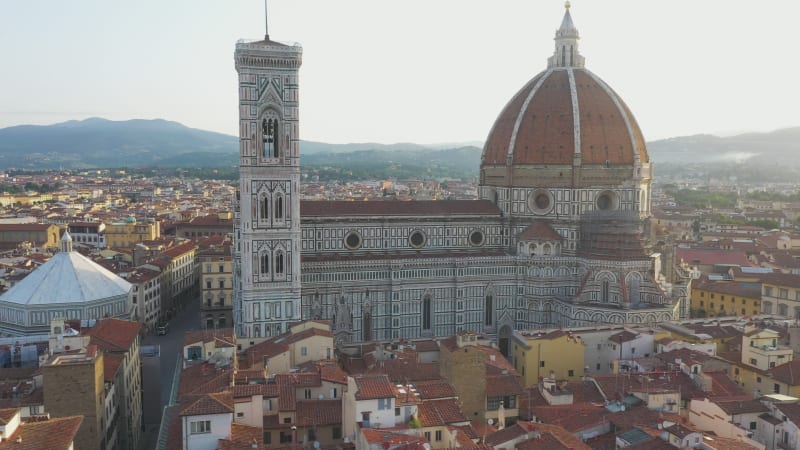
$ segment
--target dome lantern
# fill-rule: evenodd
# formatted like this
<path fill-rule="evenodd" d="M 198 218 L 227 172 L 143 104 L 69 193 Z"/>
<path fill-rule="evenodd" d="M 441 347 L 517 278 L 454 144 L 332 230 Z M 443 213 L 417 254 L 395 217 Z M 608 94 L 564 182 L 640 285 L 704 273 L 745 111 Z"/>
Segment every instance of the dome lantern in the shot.
<path fill-rule="evenodd" d="M 585 64 L 585 58 L 579 53 L 578 42 L 580 38 L 579 33 L 572 20 L 570 12 L 570 4 L 568 0 L 565 4 L 565 11 L 560 28 L 555 33 L 555 50 L 553 56 L 548 58 L 548 68 L 559 67 L 575 67 L 582 68 Z"/>

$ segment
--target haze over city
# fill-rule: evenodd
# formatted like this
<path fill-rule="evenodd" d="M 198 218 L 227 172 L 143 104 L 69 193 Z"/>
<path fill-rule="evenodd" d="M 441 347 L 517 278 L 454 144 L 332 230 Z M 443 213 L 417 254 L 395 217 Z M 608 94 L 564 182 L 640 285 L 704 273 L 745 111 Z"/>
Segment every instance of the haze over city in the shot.
<path fill-rule="evenodd" d="M 270 1 L 269 33 L 275 40 L 297 40 L 303 45 L 304 63 L 300 72 L 302 139 L 330 142 L 450 142 L 483 141 L 502 106 L 527 80 L 546 67 L 546 58 L 552 54 L 552 36 L 564 2 L 399 1 Z M 232 60 L 235 41 L 241 38 L 261 38 L 264 33 L 264 3 L 253 0 L 237 2 L 188 1 L 107 3 L 100 1 L 6 3 L 0 16 L 0 46 L 4 59 L 0 127 L 24 124 L 45 124 L 97 116 L 111 119 L 164 118 L 202 129 L 237 135 L 235 73 Z M 798 124 L 793 106 L 800 103 L 800 92 L 780 74 L 793 72 L 799 63 L 789 55 L 795 38 L 795 1 L 754 2 L 592 2 L 574 1 L 573 18 L 581 33 L 581 53 L 587 57 L 586 67 L 610 83 L 632 108 L 647 140 L 699 133 L 729 134 L 748 131 L 765 131 Z"/>

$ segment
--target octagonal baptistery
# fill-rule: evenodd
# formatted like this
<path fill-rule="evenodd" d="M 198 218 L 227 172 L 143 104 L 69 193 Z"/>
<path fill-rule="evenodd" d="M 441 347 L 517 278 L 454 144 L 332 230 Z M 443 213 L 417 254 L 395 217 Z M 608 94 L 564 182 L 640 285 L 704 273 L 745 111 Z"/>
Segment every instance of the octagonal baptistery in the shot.
<path fill-rule="evenodd" d="M 584 58 L 578 51 L 579 34 L 573 23 L 567 3 L 564 17 L 555 37 L 555 54 L 548 59 L 547 69 L 533 77 L 506 105 L 492 127 L 483 150 L 480 173 L 480 196 L 495 201 L 503 212 L 513 220 L 542 218 L 547 220 L 568 242 L 565 249 L 576 250 L 575 228 L 567 225 L 585 217 L 599 215 L 629 218 L 635 222 L 649 216 L 651 168 L 644 138 L 634 117 L 620 97 L 602 80 L 584 67 Z"/>

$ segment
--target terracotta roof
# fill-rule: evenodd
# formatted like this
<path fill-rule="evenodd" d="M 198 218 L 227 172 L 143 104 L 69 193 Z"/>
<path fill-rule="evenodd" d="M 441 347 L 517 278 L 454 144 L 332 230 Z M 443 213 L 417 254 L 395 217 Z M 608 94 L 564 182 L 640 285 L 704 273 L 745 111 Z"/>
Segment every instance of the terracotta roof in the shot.
<path fill-rule="evenodd" d="M 296 412 L 296 424 L 299 426 L 321 426 L 342 424 L 342 403 L 341 399 L 334 399 L 332 400 L 303 400 L 297 401 Z"/>
<path fill-rule="evenodd" d="M 426 216 L 448 216 L 459 215 L 466 216 L 485 215 L 500 216 L 501 212 L 494 203 L 487 200 L 471 200 L 407 201 L 335 201 L 300 201 L 301 218 L 321 216 L 345 217 L 350 216 L 409 216 L 413 217 Z"/>
<path fill-rule="evenodd" d="M 296 407 L 296 387 L 287 382 L 283 379 L 284 382 L 277 382 L 278 390 L 278 407 L 279 411 L 294 411 Z"/>
<path fill-rule="evenodd" d="M 614 342 L 620 344 L 632 341 L 640 335 L 638 333 L 634 333 L 627 330 L 623 331 L 615 334 L 609 337 L 609 341 Z"/>
<path fill-rule="evenodd" d="M 238 385 L 235 385 L 230 389 L 234 398 L 248 398 L 257 395 L 261 395 L 265 397 L 277 396 L 277 387 L 274 383 L 269 385 L 263 384 L 242 384 Z"/>
<path fill-rule="evenodd" d="M 787 384 L 791 386 L 795 386 L 800 385 L 800 359 L 793 359 L 792 361 L 775 367 L 768 370 L 766 374 L 776 380 Z"/>
<path fill-rule="evenodd" d="M 16 431 L 6 440 L 0 443 L 0 450 L 12 449 L 17 450 L 65 450 L 70 449 L 76 434 L 83 420 L 83 416 L 69 416 L 71 417 L 53 418 L 47 420 L 20 424 Z"/>
<path fill-rule="evenodd" d="M 219 346 L 223 346 L 219 344 L 224 344 L 224 346 L 229 346 L 235 342 L 234 337 L 234 332 L 232 328 L 222 328 L 224 329 L 206 330 L 194 330 L 185 332 L 183 340 L 183 346 L 185 346 L 200 342 L 208 343 L 216 339 Z"/>
<path fill-rule="evenodd" d="M 99 320 L 94 327 L 81 329 L 83 333 L 91 337 L 91 343 L 96 345 L 107 352 L 125 352 L 129 351 L 139 335 L 142 326 L 140 322 L 111 318 Z"/>
<path fill-rule="evenodd" d="M 205 395 L 201 397 L 181 411 L 180 415 L 185 416 L 233 413 L 234 407 L 233 396 L 231 392 L 220 392 Z"/>
<path fill-rule="evenodd" d="M 172 247 L 163 252 L 162 255 L 167 256 L 171 258 L 175 258 L 190 252 L 196 250 L 197 246 L 193 241 L 187 241 Z"/>
<path fill-rule="evenodd" d="M 753 413 L 760 413 L 769 412 L 768 408 L 758 400 L 736 400 L 734 401 L 716 401 L 715 403 L 724 411 L 729 415 L 733 415 Z"/>
<path fill-rule="evenodd" d="M 4 408 L 0 410 L 0 424 L 4 425 L 8 424 L 10 420 L 20 412 L 19 408 Z"/>
<path fill-rule="evenodd" d="M 338 365 L 319 365 L 319 371 L 321 379 L 325 381 L 346 385 L 347 383 L 347 373 L 342 370 Z"/>
<path fill-rule="evenodd" d="M 293 373 L 275 374 L 275 380 L 278 385 L 286 384 L 296 388 L 317 387 L 321 386 L 321 375 L 317 372 L 295 372 Z"/>
<path fill-rule="evenodd" d="M 179 396 L 180 400 L 189 399 L 192 401 L 198 396 L 210 393 L 214 393 L 222 391 L 230 387 L 233 371 L 229 368 L 217 368 L 213 365 L 204 362 L 204 363 L 192 365 L 182 370 L 179 385 Z"/>
<path fill-rule="evenodd" d="M 505 375 L 490 375 L 486 377 L 486 393 L 487 397 L 511 396 L 522 394 L 523 388 L 517 376 L 509 374 Z"/>
<path fill-rule="evenodd" d="M 423 427 L 441 426 L 455 423 L 468 422 L 469 420 L 463 413 L 460 400 L 452 397 L 447 399 L 429 400 L 421 403 L 418 407 L 418 417 Z"/>
<path fill-rule="evenodd" d="M 359 375 L 354 378 L 357 390 L 355 394 L 356 400 L 365 400 L 387 398 L 394 398 L 395 392 L 391 384 L 387 375 Z"/>
<path fill-rule="evenodd" d="M 424 400 L 457 397 L 457 393 L 454 387 L 448 382 L 444 380 L 425 380 L 421 381 L 413 382 L 413 387 L 416 388 L 420 396 Z"/>
<path fill-rule="evenodd" d="M 255 427 L 243 424 L 231 422 L 231 434 L 230 439 L 219 439 L 218 444 L 218 450 L 250 450 L 255 449 L 262 450 L 268 447 L 263 443 L 263 429 L 260 427 Z"/>
<path fill-rule="evenodd" d="M 104 353 L 103 363 L 104 361 L 104 377 L 105 381 L 109 382 L 113 382 L 117 374 L 117 372 L 125 359 L 125 354 L 121 353 L 110 353 Z"/>
<path fill-rule="evenodd" d="M 48 230 L 52 226 L 57 226 L 52 224 L 47 224 L 32 223 L 28 224 L 0 224 L 0 232 L 9 231 L 44 231 Z"/>
<path fill-rule="evenodd" d="M 413 342 L 415 350 L 418 352 L 439 352 L 439 347 L 436 341 L 429 339 L 421 340 Z"/>
<path fill-rule="evenodd" d="M 395 431 L 381 429 L 361 428 L 360 432 L 369 445 L 377 445 L 383 448 L 389 448 L 407 450 L 425 450 L 428 442 L 424 437 L 411 435 Z"/>
<path fill-rule="evenodd" d="M 563 237 L 555 231 L 549 223 L 542 221 L 535 221 L 521 232 L 517 237 L 521 240 L 534 240 L 538 239 L 542 240 L 561 241 Z"/>
<path fill-rule="evenodd" d="M 748 259 L 746 253 L 742 251 L 712 250 L 700 249 L 688 249 L 678 248 L 676 251 L 676 257 L 688 264 L 717 265 L 731 265 L 747 267 L 752 265 Z"/>

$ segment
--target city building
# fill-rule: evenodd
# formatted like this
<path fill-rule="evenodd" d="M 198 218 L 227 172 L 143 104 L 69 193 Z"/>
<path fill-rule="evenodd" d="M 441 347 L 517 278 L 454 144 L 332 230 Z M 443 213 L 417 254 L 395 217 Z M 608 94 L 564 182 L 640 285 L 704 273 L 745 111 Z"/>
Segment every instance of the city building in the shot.
<path fill-rule="evenodd" d="M 161 302 L 162 282 L 161 284 L 162 273 L 158 271 L 149 269 L 142 267 L 137 267 L 129 272 L 119 274 L 125 278 L 132 286 L 132 302 L 133 312 L 132 317 L 144 325 L 145 329 L 149 331 L 155 329 L 156 325 L 160 322 L 162 317 Z"/>
<path fill-rule="evenodd" d="M 30 243 L 31 246 L 41 248 L 49 248 L 53 249 L 58 247 L 59 243 L 60 230 L 58 226 L 51 224 L 28 223 L 22 224 L 0 224 L 0 249 L 12 249 L 17 248 L 20 244 L 25 242 Z"/>
<path fill-rule="evenodd" d="M 407 201 L 298 201 L 299 172 L 298 72 L 302 48 L 267 39 L 236 44 L 235 61 L 239 76 L 240 186 L 234 197 L 234 320 L 238 337 L 253 339 L 279 335 L 298 318 L 331 320 L 336 343 L 446 336 L 471 329 L 496 338 L 506 356 L 513 330 L 606 323 L 656 323 L 677 318 L 686 306 L 686 284 L 671 284 L 661 273 L 661 255 L 653 251 L 649 237 L 652 167 L 642 133 L 626 104 L 605 82 L 584 67 L 584 59 L 578 49 L 579 34 L 567 9 L 555 37 L 555 51 L 544 70 L 525 84 L 500 113 L 489 133 L 481 158 L 479 200 Z"/>
<path fill-rule="evenodd" d="M 750 283 L 731 281 L 712 281 L 704 277 L 692 281 L 691 294 L 691 313 L 693 317 L 742 316 L 753 316 L 761 313 L 761 289 L 759 283 Z"/>
<path fill-rule="evenodd" d="M 129 318 L 132 312 L 131 293 L 131 284 L 79 253 L 73 250 L 70 234 L 66 231 L 61 240 L 61 251 L 12 287 L 0 297 L 0 332 L 13 336 L 49 333 L 51 318 L 62 317 L 67 319 L 94 320 L 110 317 Z"/>
<path fill-rule="evenodd" d="M 789 319 L 800 320 L 800 275 L 775 273 L 777 274 L 763 275 L 761 288 L 762 312 L 766 314 L 776 314 Z"/>
<path fill-rule="evenodd" d="M 232 315 L 233 293 L 233 269 L 231 241 L 229 237 L 221 236 L 216 236 L 197 240 L 198 248 L 196 255 L 197 263 L 200 267 L 201 277 L 200 283 L 201 293 L 200 323 L 202 327 L 210 329 L 219 328 L 230 328 L 233 324 Z"/>
<path fill-rule="evenodd" d="M 584 355 L 585 349 L 583 339 L 569 331 L 556 330 L 548 332 L 513 332 L 513 360 L 515 369 L 522 375 L 524 386 L 538 385 L 541 379 L 547 377 L 562 380 L 575 381 L 584 375 Z"/>
<path fill-rule="evenodd" d="M 161 317 L 168 320 L 181 305 L 193 299 L 198 291 L 199 269 L 195 258 L 197 246 L 193 241 L 186 241 L 166 249 L 155 258 L 140 267 L 147 269 L 157 271 L 161 273 Z"/>
<path fill-rule="evenodd" d="M 136 244 L 145 241 L 151 241 L 160 238 L 160 222 L 156 221 L 149 223 L 139 223 L 133 216 L 122 222 L 110 222 L 105 224 L 105 242 L 108 247 L 113 248 L 131 248 Z"/>
<path fill-rule="evenodd" d="M 14 408 L 0 409 L 0 450 L 7 450 L 11 449 L 22 450 L 46 449 L 51 450 L 73 450 L 75 437 L 83 419 L 81 416 L 71 416 L 59 418 L 55 418 L 31 422 L 22 422 L 22 417 L 19 410 Z"/>
<path fill-rule="evenodd" d="M 85 332 L 81 330 L 82 334 L 89 336 L 89 344 L 94 345 L 103 352 L 106 362 L 115 361 L 116 374 L 106 373 L 109 377 L 113 375 L 113 386 L 117 393 L 117 399 L 116 406 L 119 411 L 117 426 L 119 449 L 135 450 L 140 448 L 142 443 L 142 366 L 140 356 L 140 332 L 141 326 L 140 322 L 109 318 L 98 321 L 95 326 L 88 328 Z M 106 364 L 107 369 L 112 365 Z"/>
<path fill-rule="evenodd" d="M 194 239 L 213 236 L 225 236 L 230 235 L 233 231 L 233 225 L 232 214 L 228 212 L 211 215 L 196 217 L 187 222 L 183 222 L 176 224 L 176 236 L 188 239 Z"/>
<path fill-rule="evenodd" d="M 43 375 L 44 399 L 48 413 L 53 417 L 62 417 L 82 415 L 83 419 L 74 439 L 76 448 L 95 449 L 105 448 L 109 441 L 106 437 L 107 426 L 105 412 L 106 385 L 104 374 L 104 355 L 94 346 L 87 346 L 83 351 L 76 353 L 55 355 L 42 366 Z"/>
<path fill-rule="evenodd" d="M 74 243 L 78 243 L 89 247 L 100 248 L 105 248 L 106 246 L 105 224 L 98 222 L 70 222 L 67 228 L 73 239 Z"/>

